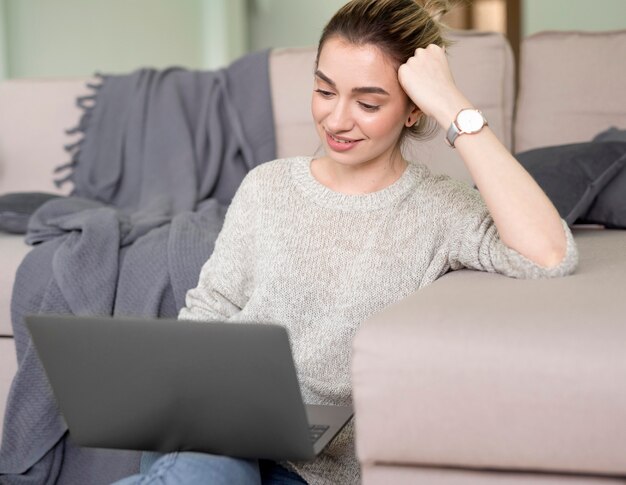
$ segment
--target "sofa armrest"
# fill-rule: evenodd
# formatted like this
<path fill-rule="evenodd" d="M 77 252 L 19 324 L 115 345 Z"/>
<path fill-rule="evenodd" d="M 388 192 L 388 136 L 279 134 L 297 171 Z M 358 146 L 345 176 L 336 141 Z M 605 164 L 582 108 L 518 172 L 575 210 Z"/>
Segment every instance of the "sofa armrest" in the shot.
<path fill-rule="evenodd" d="M 625 302 L 622 293 L 626 283 L 626 231 L 587 230 L 574 232 L 581 256 L 578 272 L 569 277 L 547 280 L 516 280 L 497 275 L 464 270 L 452 273 L 369 319 L 358 332 L 353 349 L 353 383 L 358 458 L 366 466 L 381 464 L 420 465 L 616 474 L 626 474 L 626 403 Z"/>

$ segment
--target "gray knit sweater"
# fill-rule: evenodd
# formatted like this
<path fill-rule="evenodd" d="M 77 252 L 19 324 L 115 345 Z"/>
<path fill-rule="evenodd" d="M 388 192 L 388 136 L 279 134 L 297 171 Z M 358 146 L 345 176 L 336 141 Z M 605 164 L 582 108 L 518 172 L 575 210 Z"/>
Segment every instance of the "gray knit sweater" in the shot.
<path fill-rule="evenodd" d="M 562 276 L 572 272 L 577 265 L 577 250 L 570 231 L 563 222 L 568 241 L 567 254 L 560 265 L 547 271 L 501 243 L 492 218 L 478 192 L 467 184 L 442 176 L 432 175 L 424 165 L 411 163 L 397 181 L 383 190 L 363 195 L 346 195 L 332 191 L 318 182 L 310 172 L 310 156 L 272 161 L 257 167 L 247 175 L 231 204 L 213 253 L 202 269 L 197 287 L 189 291 L 179 318 L 191 320 L 226 320 L 234 322 L 276 322 L 288 329 L 304 401 L 315 404 L 351 404 L 350 366 L 352 340 L 361 323 L 370 316 L 390 304 L 431 283 L 447 272 L 464 267 L 499 273 L 518 278 L 537 278 Z M 313 463 L 289 463 L 309 484 L 352 484 L 359 482 L 359 466 L 354 454 L 353 427 L 351 422 Z"/>

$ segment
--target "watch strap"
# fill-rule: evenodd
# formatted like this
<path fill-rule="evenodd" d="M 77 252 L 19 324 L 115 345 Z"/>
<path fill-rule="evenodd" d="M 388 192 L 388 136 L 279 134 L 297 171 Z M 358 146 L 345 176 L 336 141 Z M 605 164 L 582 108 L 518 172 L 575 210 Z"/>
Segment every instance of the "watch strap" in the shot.
<path fill-rule="evenodd" d="M 456 124 L 456 120 L 454 120 L 450 125 L 450 126 L 447 131 L 447 133 L 445 139 L 447 143 L 451 148 L 455 148 L 454 144 L 456 140 L 461 133 Z"/>

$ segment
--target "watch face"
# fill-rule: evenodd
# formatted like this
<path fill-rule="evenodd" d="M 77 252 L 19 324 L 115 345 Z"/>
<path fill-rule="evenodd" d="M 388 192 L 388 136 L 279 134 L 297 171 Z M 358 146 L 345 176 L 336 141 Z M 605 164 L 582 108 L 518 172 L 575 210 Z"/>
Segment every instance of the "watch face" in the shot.
<path fill-rule="evenodd" d="M 461 131 L 467 133 L 474 133 L 480 131 L 484 124 L 484 119 L 482 115 L 478 110 L 471 109 L 467 109 L 460 112 L 457 117 L 457 124 Z"/>

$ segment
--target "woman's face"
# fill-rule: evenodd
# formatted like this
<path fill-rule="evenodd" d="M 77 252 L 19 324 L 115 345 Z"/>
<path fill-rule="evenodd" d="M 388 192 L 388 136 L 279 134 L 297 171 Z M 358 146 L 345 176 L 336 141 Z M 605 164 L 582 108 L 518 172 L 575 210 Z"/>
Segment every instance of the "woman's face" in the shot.
<path fill-rule="evenodd" d="M 325 146 L 327 155 L 338 163 L 350 165 L 381 163 L 389 164 L 394 153 L 397 158 L 401 156 L 398 152 L 394 152 L 403 128 L 413 108 L 399 83 L 396 68 L 375 45 L 353 45 L 341 38 L 334 37 L 325 41 L 319 56 L 312 102 L 312 113 L 319 136 Z"/>

